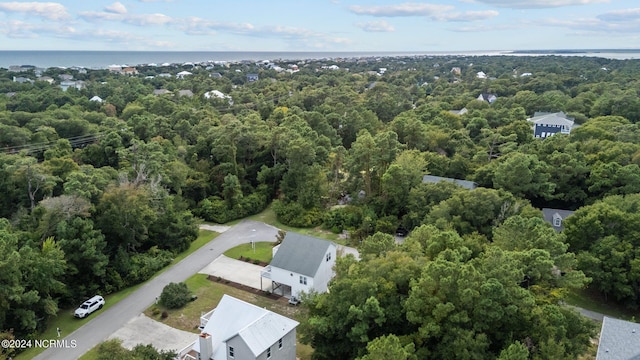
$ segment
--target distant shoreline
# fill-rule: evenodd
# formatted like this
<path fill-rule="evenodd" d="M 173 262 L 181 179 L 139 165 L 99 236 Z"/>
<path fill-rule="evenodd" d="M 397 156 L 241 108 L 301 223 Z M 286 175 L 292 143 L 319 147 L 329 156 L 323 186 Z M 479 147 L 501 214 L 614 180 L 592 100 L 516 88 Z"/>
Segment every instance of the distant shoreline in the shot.
<path fill-rule="evenodd" d="M 268 60 L 273 61 L 335 61 L 339 59 L 407 57 L 434 56 L 432 57 L 462 56 L 589 56 L 620 60 L 635 59 L 640 59 L 640 49 L 552 49 L 550 50 L 499 50 L 455 51 L 412 51 L 366 52 L 325 52 L 237 51 L 103 51 L 93 50 L 89 51 L 71 50 L 0 50 L 0 68 L 8 69 L 12 66 L 31 65 L 41 68 L 50 68 L 57 67 L 62 68 L 77 67 L 89 69 L 105 69 L 112 65 L 140 66 L 152 64 L 171 64 L 258 61 Z"/>

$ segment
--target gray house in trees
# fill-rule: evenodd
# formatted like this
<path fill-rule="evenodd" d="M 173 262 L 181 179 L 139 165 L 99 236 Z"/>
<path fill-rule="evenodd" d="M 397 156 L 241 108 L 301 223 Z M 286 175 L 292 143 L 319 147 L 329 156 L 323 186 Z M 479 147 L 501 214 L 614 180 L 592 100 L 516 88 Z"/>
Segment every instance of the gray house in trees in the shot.
<path fill-rule="evenodd" d="M 534 137 L 539 138 L 545 138 L 557 133 L 566 134 L 570 134 L 572 129 L 578 126 L 574 123 L 574 119 L 569 117 L 563 112 L 550 113 L 540 112 L 536 112 L 532 118 L 526 119 L 532 124 Z"/>
<path fill-rule="evenodd" d="M 453 183 L 466 189 L 472 190 L 477 188 L 477 184 L 472 181 L 451 178 L 429 175 L 423 175 L 422 183 L 431 183 L 435 184 L 444 181 Z"/>
<path fill-rule="evenodd" d="M 559 232 L 564 229 L 563 223 L 564 219 L 573 214 L 574 214 L 574 211 L 568 210 L 548 208 L 543 208 L 542 211 L 544 220 L 552 225 L 555 230 Z"/>
<path fill-rule="evenodd" d="M 603 318 L 596 360 L 629 360 L 640 359 L 640 324 L 612 318 L 606 317 Z"/>

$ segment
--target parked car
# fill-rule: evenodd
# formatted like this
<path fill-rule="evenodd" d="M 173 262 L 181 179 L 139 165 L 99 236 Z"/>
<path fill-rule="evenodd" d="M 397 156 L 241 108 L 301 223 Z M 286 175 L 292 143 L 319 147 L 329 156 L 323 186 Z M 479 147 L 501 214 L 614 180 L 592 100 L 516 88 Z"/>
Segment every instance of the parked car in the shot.
<path fill-rule="evenodd" d="M 77 318 L 84 318 L 95 311 L 102 308 L 105 304 L 105 299 L 101 296 L 97 295 L 82 303 L 75 311 L 73 315 Z"/>

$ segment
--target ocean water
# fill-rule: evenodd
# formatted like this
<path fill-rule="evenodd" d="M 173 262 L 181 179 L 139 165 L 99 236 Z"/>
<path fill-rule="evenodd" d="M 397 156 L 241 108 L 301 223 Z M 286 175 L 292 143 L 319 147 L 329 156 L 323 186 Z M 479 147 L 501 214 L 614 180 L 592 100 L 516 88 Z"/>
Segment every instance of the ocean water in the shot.
<path fill-rule="evenodd" d="M 104 69 L 111 65 L 127 65 L 132 66 L 144 64 L 183 63 L 189 62 L 196 63 L 211 61 L 276 60 L 331 59 L 337 58 L 379 57 L 422 55 L 443 56 L 447 55 L 466 56 L 499 56 L 503 55 L 516 56 L 545 56 L 549 55 L 564 56 L 582 56 L 599 57 L 613 59 L 640 59 L 640 49 L 610 50 L 540 50 L 520 51 L 498 50 L 476 51 L 442 52 L 427 51 L 421 52 L 220 52 L 204 51 L 182 52 L 160 51 L 17 51 L 0 51 L 0 68 L 8 68 L 13 65 L 32 65 L 43 68 L 54 67 L 69 67 L 76 66 L 91 69 Z"/>
<path fill-rule="evenodd" d="M 344 57 L 395 56 L 420 54 L 411 52 L 293 52 L 196 52 L 146 51 L 0 51 L 0 68 L 8 68 L 13 65 L 32 65 L 43 68 L 52 67 L 69 67 L 76 66 L 91 69 L 103 69 L 111 65 L 127 65 L 131 66 L 154 63 L 159 65 L 165 63 L 176 63 L 180 64 L 188 62 L 197 63 L 209 61 L 274 60 L 279 59 L 288 60 L 318 59 Z"/>

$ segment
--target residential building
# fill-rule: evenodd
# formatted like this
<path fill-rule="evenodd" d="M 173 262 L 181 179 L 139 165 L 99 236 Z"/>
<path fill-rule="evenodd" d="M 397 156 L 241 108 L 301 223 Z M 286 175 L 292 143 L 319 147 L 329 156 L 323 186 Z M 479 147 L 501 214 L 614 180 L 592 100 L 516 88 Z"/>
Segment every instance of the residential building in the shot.
<path fill-rule="evenodd" d="M 640 324 L 636 323 L 612 318 L 605 316 L 603 319 L 600 335 L 598 348 L 596 356 L 596 360 L 627 360 L 640 359 Z"/>
<path fill-rule="evenodd" d="M 253 73 L 246 75 L 247 82 L 254 82 L 259 80 L 259 76 L 260 75 Z"/>
<path fill-rule="evenodd" d="M 466 107 L 459 110 L 449 110 L 450 113 L 456 115 L 463 115 L 467 113 L 468 111 L 466 108 Z"/>
<path fill-rule="evenodd" d="M 536 112 L 532 118 L 526 119 L 532 124 L 534 137 L 539 138 L 545 138 L 557 133 L 566 134 L 570 134 L 571 130 L 580 125 L 574 124 L 574 119 L 569 117 L 563 112 L 550 113 L 544 112 Z"/>
<path fill-rule="evenodd" d="M 188 89 L 178 90 L 178 96 L 182 96 L 193 97 L 193 95 L 194 95 L 192 91 Z"/>
<path fill-rule="evenodd" d="M 485 101 L 491 104 L 497 100 L 497 94 L 483 93 L 477 97 L 477 100 L 481 101 Z"/>
<path fill-rule="evenodd" d="M 563 222 L 566 218 L 575 212 L 570 210 L 547 208 L 543 208 L 542 211 L 544 220 L 552 225 L 555 230 L 559 232 L 559 231 L 563 230 L 564 226 L 563 227 Z"/>
<path fill-rule="evenodd" d="M 201 333 L 196 341 L 178 353 L 178 359 L 189 360 L 267 359 L 272 360 L 296 360 L 296 328 L 300 324 L 296 321 L 270 311 L 248 303 L 225 294 L 215 309 L 201 317 Z"/>
<path fill-rule="evenodd" d="M 100 97 L 96 95 L 91 98 L 90 99 L 89 101 L 102 103 L 103 101 L 104 100 Z"/>
<path fill-rule="evenodd" d="M 192 74 L 191 72 L 187 71 L 182 71 L 176 74 L 176 76 L 177 78 L 182 79 L 187 76 L 191 76 Z"/>
<path fill-rule="evenodd" d="M 444 177 L 429 175 L 423 175 L 422 183 L 431 183 L 435 184 L 444 181 L 453 183 L 466 189 L 473 190 L 478 186 L 475 182 L 471 181 L 464 180 Z"/>
<path fill-rule="evenodd" d="M 337 247 L 335 243 L 325 240 L 288 231 L 281 244 L 274 248 L 274 253 L 272 261 L 261 273 L 261 279 L 267 279 L 271 281 L 271 287 L 266 291 L 279 292 L 284 296 L 293 296 L 298 297 L 303 293 L 308 293 L 312 292 L 323 293 L 328 290 L 328 284 L 335 274 L 333 268 L 335 264 L 337 253 Z"/>

